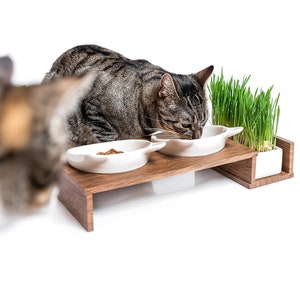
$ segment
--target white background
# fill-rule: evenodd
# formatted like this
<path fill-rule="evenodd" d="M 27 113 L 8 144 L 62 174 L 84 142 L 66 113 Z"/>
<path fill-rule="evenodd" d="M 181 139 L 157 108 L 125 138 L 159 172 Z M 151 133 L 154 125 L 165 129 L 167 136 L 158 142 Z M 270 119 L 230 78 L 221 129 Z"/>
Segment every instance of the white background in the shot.
<path fill-rule="evenodd" d="M 54 196 L 49 206 L 37 214 L 18 221 L 0 230 L 0 299 L 106 299 L 144 299 L 158 300 L 175 299 L 256 299 L 300 299 L 300 216 L 298 164 L 299 118 L 299 34 L 300 22 L 297 1 L 224 1 L 220 0 L 198 1 L 84 1 L 10 1 L 2 1 L 0 23 L 0 55 L 10 54 L 15 63 L 14 84 L 39 83 L 55 59 L 64 51 L 78 44 L 93 43 L 115 50 L 132 59 L 143 58 L 172 72 L 184 74 L 192 73 L 213 64 L 218 75 L 223 66 L 225 75 L 240 78 L 251 74 L 250 84 L 265 89 L 274 84 L 274 95 L 280 94 L 281 116 L 278 135 L 295 142 L 294 178 L 255 189 L 249 190 L 211 170 L 195 172 L 195 185 L 190 187 L 188 180 L 174 178 L 174 183 L 168 185 L 165 194 L 154 193 L 151 183 L 109 192 L 97 198 L 95 202 L 95 231 L 87 233 Z M 178 184 L 183 185 L 179 191 L 173 191 Z M 161 181 L 158 186 L 165 187 Z"/>

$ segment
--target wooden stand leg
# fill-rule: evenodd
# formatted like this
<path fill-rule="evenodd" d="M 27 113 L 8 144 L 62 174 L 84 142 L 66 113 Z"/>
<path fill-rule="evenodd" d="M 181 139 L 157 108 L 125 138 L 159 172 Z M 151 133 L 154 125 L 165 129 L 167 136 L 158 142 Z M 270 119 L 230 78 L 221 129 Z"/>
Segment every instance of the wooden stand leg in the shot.
<path fill-rule="evenodd" d="M 223 175 L 235 181 L 240 184 L 249 189 L 251 188 L 251 184 L 255 179 L 254 180 L 255 174 L 256 160 L 256 156 L 253 157 L 245 160 L 244 160 L 236 162 L 230 164 L 226 164 L 218 167 L 213 168 L 214 170 Z"/>
<path fill-rule="evenodd" d="M 88 194 L 70 178 L 67 174 L 63 173 L 60 184 L 60 190 L 58 198 L 63 204 L 78 221 L 87 231 L 94 231 L 93 218 L 93 194 L 89 193 Z"/>
<path fill-rule="evenodd" d="M 286 139 L 279 137 L 277 137 L 276 141 L 276 145 L 279 147 L 283 149 L 283 157 L 282 170 L 287 173 L 293 175 L 294 155 L 294 143 Z"/>

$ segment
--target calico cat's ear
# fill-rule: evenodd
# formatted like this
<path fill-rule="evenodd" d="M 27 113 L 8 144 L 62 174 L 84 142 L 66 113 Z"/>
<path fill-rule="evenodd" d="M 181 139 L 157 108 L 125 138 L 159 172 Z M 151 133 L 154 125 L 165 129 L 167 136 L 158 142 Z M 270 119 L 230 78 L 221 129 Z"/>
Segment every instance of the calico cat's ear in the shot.
<path fill-rule="evenodd" d="M 0 84 L 6 84 L 10 83 L 12 77 L 13 69 L 13 62 L 10 58 L 9 56 L 2 56 L 4 57 L 0 57 Z"/>
<path fill-rule="evenodd" d="M 195 74 L 193 74 L 193 76 L 201 86 L 203 88 L 206 82 L 211 75 L 214 69 L 214 65 L 213 67 L 212 65 L 202 70 Z"/>
<path fill-rule="evenodd" d="M 12 86 L 9 91 L 0 103 L 1 104 L 0 127 L 0 151 L 17 150 L 25 147 L 28 142 L 33 131 L 40 130 L 50 127 L 50 124 L 57 124 L 75 109 L 78 102 L 88 89 L 92 80 L 94 79 L 94 75 L 89 73 L 81 77 L 67 77 L 58 79 L 55 81 L 45 84 L 18 87 Z"/>
<path fill-rule="evenodd" d="M 162 98 L 169 97 L 173 98 L 177 96 L 177 93 L 173 79 L 171 75 L 167 73 L 165 73 L 162 77 L 160 82 L 159 97 Z"/>

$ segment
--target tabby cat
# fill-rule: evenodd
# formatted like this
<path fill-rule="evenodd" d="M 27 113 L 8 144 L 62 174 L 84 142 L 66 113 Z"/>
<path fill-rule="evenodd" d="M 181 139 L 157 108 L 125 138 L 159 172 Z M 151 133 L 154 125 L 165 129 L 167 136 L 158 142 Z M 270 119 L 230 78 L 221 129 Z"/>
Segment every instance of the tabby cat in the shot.
<path fill-rule="evenodd" d="M 73 109 L 69 104 L 71 99 L 76 104 L 75 98 L 79 99 L 82 92 L 90 87 L 94 75 L 88 74 L 79 78 L 65 78 L 43 85 L 17 86 L 11 84 L 11 78 L 13 71 L 13 62 L 8 56 L 0 58 L 0 209 L 3 214 L 0 218 L 32 211 L 31 207 L 38 207 L 48 202 L 51 192 L 58 180 L 63 162 L 66 142 L 66 137 L 63 133 L 65 120 L 67 113 Z"/>
<path fill-rule="evenodd" d="M 68 118 L 67 127 L 69 139 L 69 146 L 77 146 L 86 144 L 132 138 L 138 138 L 147 134 L 147 128 L 162 128 L 170 131 L 183 139 L 198 139 L 202 134 L 202 130 L 208 118 L 208 105 L 205 88 L 205 84 L 213 71 L 212 65 L 194 74 L 182 75 L 171 73 L 145 60 L 131 60 L 118 53 L 96 45 L 79 45 L 63 53 L 53 64 L 50 70 L 43 79 L 43 83 L 49 82 L 54 79 L 66 76 L 84 74 L 92 69 L 95 74 L 95 79 L 92 87 L 80 103 L 74 113 Z"/>

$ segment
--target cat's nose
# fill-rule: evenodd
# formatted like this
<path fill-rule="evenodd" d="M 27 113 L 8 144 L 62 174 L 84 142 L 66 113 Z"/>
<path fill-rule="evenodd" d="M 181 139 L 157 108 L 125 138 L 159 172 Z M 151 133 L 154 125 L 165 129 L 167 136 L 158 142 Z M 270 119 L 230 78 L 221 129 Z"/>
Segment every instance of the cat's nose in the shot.
<path fill-rule="evenodd" d="M 193 132 L 193 134 L 192 138 L 195 139 L 199 139 L 201 137 L 202 133 L 202 129 L 200 129 L 198 130 Z"/>

